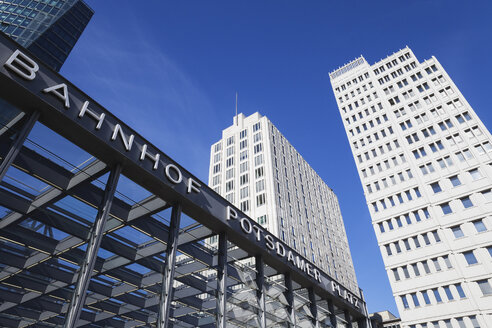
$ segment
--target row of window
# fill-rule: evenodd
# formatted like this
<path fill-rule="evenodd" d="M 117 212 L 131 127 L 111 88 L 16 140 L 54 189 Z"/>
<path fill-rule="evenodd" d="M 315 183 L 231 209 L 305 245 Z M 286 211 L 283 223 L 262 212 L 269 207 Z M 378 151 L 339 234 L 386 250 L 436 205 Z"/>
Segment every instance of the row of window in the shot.
<path fill-rule="evenodd" d="M 468 148 L 463 150 L 455 153 L 455 156 L 458 158 L 459 162 L 464 162 L 468 160 L 470 160 L 474 158 L 472 153 L 471 153 Z M 436 159 L 436 161 L 439 166 L 439 167 L 443 169 L 451 166 L 455 164 L 454 163 L 450 156 L 444 156 L 444 157 Z M 432 162 L 429 162 L 419 166 L 419 168 L 424 176 L 425 175 L 435 172 L 434 166 Z"/>
<path fill-rule="evenodd" d="M 432 244 L 439 243 L 442 241 L 437 230 L 433 230 L 428 232 L 419 234 L 396 241 L 383 245 L 385 249 L 387 256 L 400 253 L 404 250 L 406 251 L 410 251 L 418 249 L 422 247 L 422 245 L 428 246 Z"/>
<path fill-rule="evenodd" d="M 358 106 L 360 105 L 365 105 L 367 100 L 368 103 L 372 101 L 373 99 L 377 99 L 378 97 L 377 93 L 373 92 L 372 94 L 368 94 L 354 101 L 353 103 L 348 105 L 349 110 L 360 107 Z M 361 94 L 361 93 L 367 91 L 367 86 L 366 88 L 364 84 L 363 91 L 361 92 L 361 88 L 357 88 L 355 91 L 351 91 L 350 94 L 351 97 L 349 99 L 349 93 L 345 94 L 345 101 L 347 101 L 351 98 L 353 98 Z M 344 101 L 343 97 L 339 97 L 338 99 L 341 105 Z M 370 83 L 370 88 L 372 88 L 372 83 Z"/>
<path fill-rule="evenodd" d="M 379 140 L 384 138 L 389 135 L 394 133 L 393 129 L 390 125 L 389 127 L 381 129 L 381 130 L 376 132 L 372 135 L 370 134 L 365 137 L 363 137 L 357 141 L 357 140 L 353 141 L 353 145 L 355 149 L 359 149 L 359 144 L 361 148 L 362 147 L 366 147 L 366 141 L 368 145 Z M 392 149 L 390 143 L 386 143 L 387 151 L 391 151 Z M 394 143 L 396 148 L 400 147 L 399 146 L 397 140 L 393 140 L 393 144 Z M 378 147 L 381 149 L 382 145 Z M 350 132 L 353 133 L 352 129 Z M 381 151 L 384 153 L 383 149 Z"/>
<path fill-rule="evenodd" d="M 387 231 L 391 231 L 398 228 L 420 222 L 422 221 L 422 218 L 429 219 L 430 215 L 427 207 L 423 207 L 423 208 L 412 211 L 384 221 L 378 223 L 380 233 L 384 233 Z"/>
<path fill-rule="evenodd" d="M 476 248 L 478 249 L 466 251 L 461 253 L 469 266 L 474 265 L 479 263 L 479 262 L 476 255 L 481 253 L 481 248 Z M 492 256 L 492 246 L 487 246 L 486 249 L 488 253 L 489 256 Z"/>
<path fill-rule="evenodd" d="M 266 194 L 264 193 L 256 196 L 256 207 L 258 207 L 262 206 L 266 204 Z M 226 194 L 225 198 L 231 203 L 234 203 L 235 200 L 235 196 L 234 192 L 229 192 L 231 193 Z M 243 202 L 244 204 L 245 209 L 240 209 L 243 211 L 248 211 L 249 209 L 249 200 L 246 200 L 241 203 L 240 205 L 241 207 Z M 219 193 L 220 191 L 220 186 L 219 188 Z"/>
<path fill-rule="evenodd" d="M 452 187 L 456 187 L 462 185 L 459 175 L 453 175 L 448 177 L 441 181 L 437 181 L 430 184 L 429 185 L 432 190 L 434 194 L 438 193 L 442 191 L 442 185 L 443 183 L 451 186 Z M 477 180 L 481 178 L 482 178 L 482 174 L 478 168 L 473 168 L 475 169 L 472 169 L 467 172 L 473 180 Z M 485 196 L 489 198 L 489 195 Z M 449 185 L 448 183 L 447 181 L 449 181 Z M 463 174 L 462 177 L 463 179 Z"/>
<path fill-rule="evenodd" d="M 400 172 L 391 175 L 387 178 L 383 178 L 379 181 L 376 181 L 370 184 L 366 184 L 366 189 L 369 194 L 376 192 L 389 187 L 394 186 L 405 181 L 409 180 L 413 178 L 413 174 L 412 174 L 410 169 L 406 169 L 408 170 Z M 398 177 L 398 182 L 397 180 Z"/>
<path fill-rule="evenodd" d="M 419 141 L 420 141 L 419 132 L 426 138 L 431 135 L 435 135 L 436 133 L 434 126 L 430 125 L 424 129 L 417 132 L 412 133 L 405 136 L 406 141 L 410 145 Z M 441 130 L 444 131 L 454 126 L 450 119 L 446 119 L 437 123 Z M 467 111 L 464 113 L 457 116 L 458 123 L 462 120 L 467 120 L 465 121 L 472 120 Z M 470 129 L 466 129 L 465 133 L 472 134 L 476 131 L 479 136 L 481 132 L 477 126 Z M 411 123 L 408 119 L 407 121 L 401 123 L 402 130 L 406 130 L 407 128 L 412 127 Z M 455 144 L 457 141 L 452 141 L 450 137 L 445 138 L 449 140 L 451 144 Z"/>
<path fill-rule="evenodd" d="M 363 163 L 364 160 L 376 159 L 378 156 L 378 152 L 379 150 L 379 155 L 383 155 L 385 153 L 384 146 L 385 145 L 382 145 L 377 148 L 374 148 L 369 151 L 367 151 L 362 154 L 356 155 L 357 157 L 358 163 Z M 390 126 L 385 129 L 381 130 L 380 134 L 387 136 L 385 130 L 387 130 L 389 134 L 394 134 L 393 130 Z M 397 139 L 394 139 L 393 142 L 395 148 L 399 148 L 400 146 Z M 387 151 L 392 151 L 391 143 L 386 143 L 386 147 Z M 361 144 L 363 144 L 363 140 L 361 138 Z"/>
<path fill-rule="evenodd" d="M 404 309 L 409 309 L 411 306 L 409 300 L 413 301 L 412 308 L 415 308 L 426 305 L 433 305 L 445 302 L 444 301 L 443 296 L 446 295 L 446 302 L 452 301 L 458 299 L 465 299 L 466 295 L 460 283 L 456 284 L 448 285 L 444 286 L 421 291 L 400 296 Z"/>
<path fill-rule="evenodd" d="M 231 172 L 231 174 L 228 178 L 233 177 L 234 163 L 235 165 L 234 157 L 231 157 L 226 160 L 226 168 L 231 168 L 227 170 L 227 172 Z M 262 165 L 264 163 L 263 158 L 264 160 L 263 154 L 259 154 L 254 157 L 254 163 L 255 167 Z M 212 170 L 212 174 L 216 174 L 221 172 L 221 163 L 218 163 L 213 166 Z M 240 173 L 245 172 L 248 168 L 248 163 L 249 162 L 245 161 L 241 163 L 240 164 Z"/>
<path fill-rule="evenodd" d="M 423 274 L 430 274 L 440 272 L 444 269 L 451 270 L 453 267 L 450 260 L 448 254 L 440 256 L 421 261 L 398 267 L 391 269 L 395 281 L 399 281 L 403 279 L 408 279 L 421 276 Z"/>
<path fill-rule="evenodd" d="M 409 325 L 409 328 L 443 328 L 441 327 L 450 328 L 481 328 L 476 316 L 472 315 L 470 316 L 466 316 L 434 321 L 427 323 L 423 323 L 415 325 L 416 324 Z"/>
<path fill-rule="evenodd" d="M 427 145 L 433 154 L 445 148 L 441 141 L 439 139 L 438 141 L 430 143 Z M 424 147 L 420 147 L 418 148 L 413 150 L 412 153 L 413 154 L 415 159 L 419 159 L 424 157 L 427 156 L 427 152 Z"/>
<path fill-rule="evenodd" d="M 226 139 L 226 146 L 229 146 L 234 145 L 235 141 L 235 136 L 231 136 Z M 257 122 L 259 123 L 254 124 L 252 128 L 253 133 L 260 131 L 261 127 L 261 122 Z M 218 143 L 214 145 L 214 153 L 216 153 L 222 150 L 222 142 L 218 142 Z M 247 135 L 247 129 L 245 129 L 240 132 L 240 139 L 244 139 Z M 255 142 L 260 141 L 261 139 L 261 133 L 256 133 L 258 134 L 254 134 L 254 138 Z M 243 146 L 241 149 L 244 148 Z"/>
<path fill-rule="evenodd" d="M 456 239 L 462 238 L 466 236 L 463 230 L 463 228 L 467 226 L 469 222 L 466 222 L 459 225 L 454 226 L 450 227 L 451 230 L 453 234 Z M 485 224 L 483 219 L 472 220 L 471 223 L 473 226 L 476 233 L 481 233 L 487 231 L 487 228 Z M 489 252 L 492 252 L 492 251 L 492 247 L 488 247 Z M 492 257 L 492 253 L 490 254 Z"/>
<path fill-rule="evenodd" d="M 404 74 L 403 70 L 400 68 L 399 68 L 377 80 L 380 85 L 384 85 L 383 84 L 390 81 L 391 77 L 392 78 L 395 79 Z M 406 72 L 410 72 L 411 70 L 416 68 L 417 66 L 416 62 L 412 62 L 409 64 L 404 66 L 404 68 Z M 421 74 L 420 72 L 416 74 Z"/>
<path fill-rule="evenodd" d="M 406 159 L 403 153 L 402 153 L 397 156 L 393 156 L 393 157 L 382 160 L 380 163 L 376 163 L 375 165 L 368 166 L 367 168 L 361 169 L 362 177 L 366 178 L 373 175 L 377 173 L 381 173 L 384 170 L 390 169 L 392 167 L 396 167 L 405 163 L 406 163 Z M 392 151 L 390 144 L 388 143 L 387 145 L 388 151 Z M 397 140 L 394 140 L 394 143 L 397 144 Z"/>
<path fill-rule="evenodd" d="M 410 59 L 411 57 L 410 53 L 408 52 L 407 52 L 402 55 L 398 57 L 398 58 L 401 64 L 402 63 L 407 60 L 405 59 Z M 390 69 L 391 68 L 394 66 L 398 65 L 398 61 L 395 59 L 392 60 L 387 62 L 386 64 L 386 68 Z M 381 73 L 385 71 L 385 66 L 384 64 L 373 70 L 375 75 L 379 75 Z"/>
<path fill-rule="evenodd" d="M 398 204 L 402 204 L 408 201 L 412 201 L 414 198 L 419 198 L 422 196 L 418 187 L 407 190 L 403 192 L 388 196 L 388 197 L 372 203 L 373 209 L 375 212 L 379 212 L 379 210 L 384 210 L 390 207 L 398 206 L 397 205 L 395 200 L 397 200 Z M 405 201 L 404 199 L 405 196 Z"/>
<path fill-rule="evenodd" d="M 436 257 L 426 260 L 413 263 L 399 267 L 391 269 L 395 281 L 399 281 L 403 279 L 408 279 L 418 277 L 424 274 L 430 274 L 434 273 L 441 272 L 443 268 L 452 269 L 453 267 L 450 260 L 448 255 L 444 255 L 442 256 Z M 478 249 L 466 251 L 461 253 L 468 265 L 474 265 L 479 263 L 475 254 L 480 252 L 482 248 L 478 248 Z M 489 257 L 492 257 L 492 246 L 488 246 L 486 249 L 488 253 Z"/>
<path fill-rule="evenodd" d="M 365 79 L 369 78 L 369 74 L 367 72 L 365 73 L 360 75 L 356 78 L 355 78 L 351 81 L 349 81 L 345 84 L 340 85 L 340 86 L 335 89 L 336 92 L 344 91 L 348 88 L 353 84 L 354 86 L 360 82 L 364 81 Z"/>
<path fill-rule="evenodd" d="M 352 104 L 348 104 L 347 107 L 342 107 L 343 114 L 347 114 L 347 110 L 346 108 L 348 108 L 349 112 L 360 107 L 361 107 L 361 105 L 365 105 L 366 103 L 362 97 L 359 101 L 356 101 Z M 378 109 L 383 109 L 383 105 L 380 103 L 375 104 L 377 105 L 373 105 L 372 104 L 370 108 L 374 114 L 376 111 L 376 106 L 377 106 Z M 372 99 L 370 95 L 367 96 L 368 105 L 373 100 L 377 100 L 378 96 L 376 92 L 373 92 L 372 96 L 373 95 L 374 99 Z M 359 112 L 358 111 L 359 119 L 360 117 L 362 112 L 366 112 L 366 109 L 368 110 L 369 106 L 368 108 L 364 108 Z M 359 103 L 360 100 L 360 104 Z"/>
<path fill-rule="evenodd" d="M 433 305 L 445 302 L 443 296 L 446 295 L 446 301 L 451 301 L 459 299 L 465 299 L 466 296 L 460 283 L 454 284 L 417 292 L 403 295 L 400 296 L 404 309 L 416 308 L 425 305 Z M 488 280 L 487 279 L 475 281 L 484 296 L 492 295 L 492 288 Z M 411 307 L 409 300 L 413 303 Z"/>
<path fill-rule="evenodd" d="M 354 123 L 358 120 L 360 120 L 364 119 L 368 117 L 372 117 L 372 114 L 377 112 L 377 111 L 382 109 L 382 104 L 379 103 L 375 105 L 372 105 L 369 107 L 361 110 L 353 114 L 350 118 L 348 115 L 345 119 L 346 123 L 349 124 Z"/>

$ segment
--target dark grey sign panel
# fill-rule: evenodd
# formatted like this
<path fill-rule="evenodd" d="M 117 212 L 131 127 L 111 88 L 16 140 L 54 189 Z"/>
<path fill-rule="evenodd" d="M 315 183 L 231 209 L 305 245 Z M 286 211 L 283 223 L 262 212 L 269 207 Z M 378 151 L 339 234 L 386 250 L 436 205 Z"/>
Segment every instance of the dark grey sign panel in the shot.
<path fill-rule="evenodd" d="M 80 147 L 110 165 L 120 163 L 123 168 L 122 173 L 168 202 L 182 204 L 183 212 L 215 232 L 226 231 L 230 240 L 253 255 L 261 255 L 266 263 L 281 272 L 290 272 L 293 279 L 305 287 L 312 287 L 321 296 L 331 298 L 335 304 L 348 309 L 357 318 L 366 316 L 364 304 L 360 297 L 350 292 L 344 287 L 251 219 L 132 129 L 60 75 L 46 67 L 27 52 L 9 39 L 0 34 L 0 96 L 25 111 L 40 111 L 39 121 Z"/>

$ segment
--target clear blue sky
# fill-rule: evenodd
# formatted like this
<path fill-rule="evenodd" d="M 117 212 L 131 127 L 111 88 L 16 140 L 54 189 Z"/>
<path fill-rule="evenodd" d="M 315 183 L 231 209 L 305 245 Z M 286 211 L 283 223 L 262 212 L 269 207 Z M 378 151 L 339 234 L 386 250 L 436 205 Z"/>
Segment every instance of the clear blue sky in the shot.
<path fill-rule="evenodd" d="M 161 1 L 85 0 L 95 11 L 95 15 L 62 70 L 62 74 L 200 178 L 207 181 L 209 146 L 220 138 L 221 130 L 233 123 L 235 91 L 239 91 L 239 111 L 248 115 L 256 111 L 268 116 L 339 197 L 359 283 L 365 294 L 370 312 L 387 309 L 397 312 L 374 234 L 358 177 L 329 81 L 328 73 L 362 54 L 371 64 L 408 45 L 421 61 L 433 55 L 437 57 L 487 126 L 492 124 L 490 105 L 492 67 L 489 56 L 492 52 L 492 4 L 488 1 L 301 1 L 288 0 L 250 1 Z"/>

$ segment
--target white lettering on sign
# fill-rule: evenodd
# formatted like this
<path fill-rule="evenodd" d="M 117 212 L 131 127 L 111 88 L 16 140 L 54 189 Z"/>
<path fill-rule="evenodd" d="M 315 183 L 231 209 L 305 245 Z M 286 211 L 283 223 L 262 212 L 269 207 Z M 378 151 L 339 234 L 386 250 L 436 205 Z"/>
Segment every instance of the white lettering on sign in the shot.
<path fill-rule="evenodd" d="M 126 150 L 129 151 L 131 150 L 133 143 L 134 139 L 134 135 L 132 134 L 127 140 L 127 138 L 123 132 L 122 128 L 121 128 L 120 124 L 116 124 L 113 131 L 111 138 L 112 141 L 116 140 L 117 136 L 120 135 L 120 137 L 123 143 Z"/>
<path fill-rule="evenodd" d="M 39 65 L 19 50 L 14 50 L 16 51 L 12 54 L 4 65 L 6 67 L 21 77 L 27 80 L 32 80 L 36 77 L 36 73 L 39 69 Z"/>
<path fill-rule="evenodd" d="M 98 114 L 93 111 L 89 109 L 89 101 L 85 101 L 78 115 L 79 119 L 84 117 L 86 113 L 98 122 L 95 128 L 97 130 L 99 130 L 102 126 L 102 124 L 105 118 L 105 113 Z"/>
<path fill-rule="evenodd" d="M 42 91 L 45 93 L 52 93 L 59 99 L 64 101 L 64 105 L 66 109 L 70 108 L 70 104 L 68 94 L 68 89 L 66 84 L 62 83 L 51 87 L 46 88 Z M 61 89 L 62 93 L 59 91 Z"/>
<path fill-rule="evenodd" d="M 334 281 L 332 281 L 331 284 L 332 291 L 342 298 L 344 299 L 355 307 L 360 309 L 360 306 L 357 298 L 351 293 L 347 290 L 342 287 L 337 283 Z"/>
<path fill-rule="evenodd" d="M 309 276 L 322 283 L 320 271 L 302 257 L 294 254 L 292 250 L 286 248 L 284 244 L 279 241 L 275 241 L 274 237 L 269 233 L 257 225 L 253 224 L 249 218 L 245 217 L 240 218 L 237 211 L 230 206 L 226 206 L 226 221 L 234 220 L 238 220 L 242 231 L 246 234 L 254 234 L 256 241 L 260 242 L 263 235 L 267 249 L 275 253 L 278 257 L 285 258 L 294 266 Z"/>

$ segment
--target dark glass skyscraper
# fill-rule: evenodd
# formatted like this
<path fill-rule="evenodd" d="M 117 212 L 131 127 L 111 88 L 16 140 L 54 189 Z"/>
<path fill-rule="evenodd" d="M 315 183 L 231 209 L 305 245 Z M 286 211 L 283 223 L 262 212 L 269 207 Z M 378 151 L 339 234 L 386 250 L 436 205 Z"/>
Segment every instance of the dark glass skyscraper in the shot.
<path fill-rule="evenodd" d="M 94 13 L 92 9 L 82 0 L 14 0 L 10 1 L 0 1 L 0 30 L 8 35 L 30 51 L 48 65 L 57 71 L 60 69 L 66 59 Z"/>

